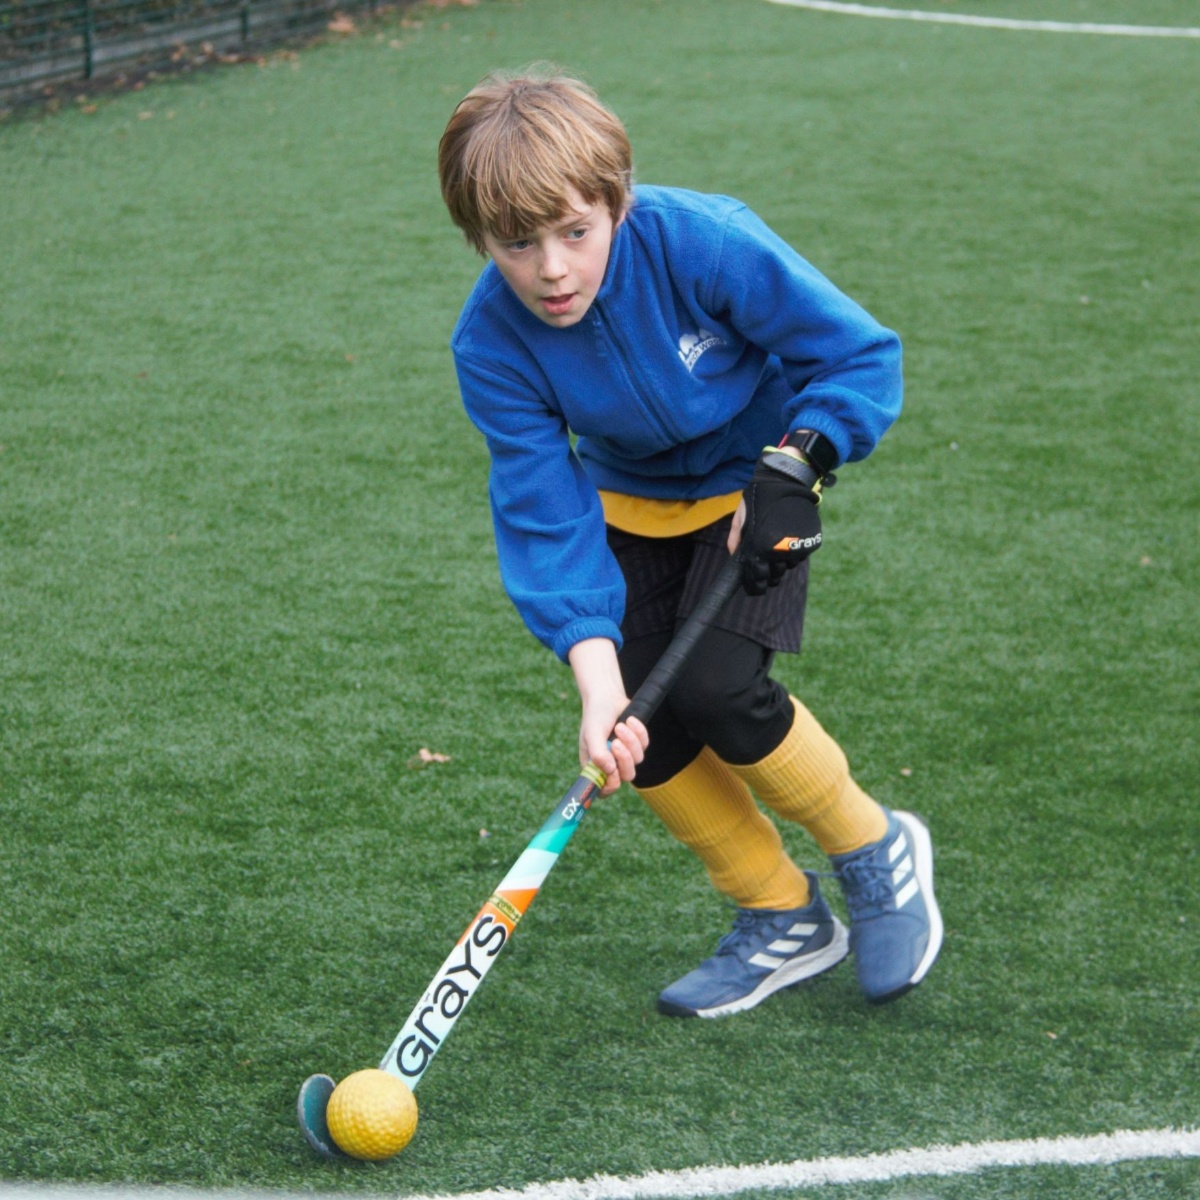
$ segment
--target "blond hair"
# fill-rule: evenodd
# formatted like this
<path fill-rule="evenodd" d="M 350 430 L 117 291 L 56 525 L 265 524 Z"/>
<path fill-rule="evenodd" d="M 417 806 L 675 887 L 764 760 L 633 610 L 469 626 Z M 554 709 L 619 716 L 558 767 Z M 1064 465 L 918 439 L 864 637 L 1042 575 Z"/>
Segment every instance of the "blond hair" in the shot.
<path fill-rule="evenodd" d="M 476 250 L 484 254 L 484 234 L 512 240 L 565 216 L 570 210 L 567 195 L 572 187 L 590 206 L 603 202 L 616 222 L 624 214 L 632 185 L 632 155 L 628 137 L 619 119 L 599 102 L 593 90 L 579 80 L 547 68 L 531 68 L 519 74 L 492 73 L 475 86 L 457 106 L 439 143 L 438 166 L 443 198 L 453 220 Z"/>

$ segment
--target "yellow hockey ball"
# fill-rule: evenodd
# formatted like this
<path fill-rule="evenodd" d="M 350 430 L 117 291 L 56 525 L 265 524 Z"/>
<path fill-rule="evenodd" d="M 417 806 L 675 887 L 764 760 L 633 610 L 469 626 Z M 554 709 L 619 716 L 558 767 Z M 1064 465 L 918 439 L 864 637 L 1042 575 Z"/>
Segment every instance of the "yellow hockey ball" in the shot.
<path fill-rule="evenodd" d="M 337 1085 L 330 1097 L 326 1114 L 329 1131 L 335 1142 L 346 1154 L 361 1160 L 380 1161 L 392 1157 L 404 1148 L 414 1135 L 418 1120 L 418 1110 L 414 1094 L 402 1080 L 380 1069 L 364 1069 L 349 1075 Z"/>

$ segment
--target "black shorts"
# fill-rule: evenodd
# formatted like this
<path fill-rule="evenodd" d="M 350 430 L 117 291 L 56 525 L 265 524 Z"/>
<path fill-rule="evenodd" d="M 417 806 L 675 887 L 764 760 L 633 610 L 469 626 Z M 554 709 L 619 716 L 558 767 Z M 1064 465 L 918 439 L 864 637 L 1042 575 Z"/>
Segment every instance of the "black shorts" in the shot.
<path fill-rule="evenodd" d="M 626 641 L 675 630 L 689 614 L 716 579 L 728 557 L 726 544 L 732 519 L 731 515 L 690 534 L 665 538 L 646 537 L 607 527 L 608 542 L 625 577 L 627 596 L 621 631 Z M 796 652 L 800 649 L 808 580 L 807 560 L 786 573 L 780 583 L 761 596 L 751 597 L 740 589 L 713 625 L 744 637 L 771 651 Z"/>
<path fill-rule="evenodd" d="M 807 588 L 808 562 L 788 571 L 777 586 L 754 598 L 739 590 L 705 635 L 671 691 L 650 722 L 650 748 L 637 773 L 639 786 L 655 787 L 676 775 L 708 745 L 727 763 L 743 764 L 761 761 L 778 746 L 790 729 L 795 714 L 787 690 L 769 676 L 774 652 L 799 650 Z M 626 579 L 627 599 L 619 660 L 625 685 L 632 695 L 666 648 L 673 634 L 714 581 L 729 557 L 725 547 L 732 518 L 728 517 L 694 533 L 672 538 L 648 538 L 609 528 L 607 537 Z"/>

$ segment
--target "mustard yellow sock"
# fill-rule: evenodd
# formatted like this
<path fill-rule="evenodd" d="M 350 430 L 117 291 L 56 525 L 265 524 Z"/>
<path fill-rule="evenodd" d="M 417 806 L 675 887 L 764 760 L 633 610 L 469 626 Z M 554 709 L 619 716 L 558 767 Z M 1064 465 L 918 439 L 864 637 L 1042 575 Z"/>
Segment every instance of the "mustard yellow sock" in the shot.
<path fill-rule="evenodd" d="M 784 818 L 802 824 L 827 855 L 844 854 L 880 840 L 886 832 L 887 819 L 883 809 L 852 780 L 844 752 L 804 706 L 793 697 L 794 723 L 781 744 L 769 756 L 751 765 L 733 765 L 729 768 L 765 804 Z"/>
<path fill-rule="evenodd" d="M 789 909 L 807 906 L 810 896 L 807 878 L 785 853 L 777 827 L 758 807 L 748 789 L 713 752 L 706 748 L 693 762 L 663 784 L 636 789 L 673 835 L 701 859 L 714 886 L 742 908 Z"/>

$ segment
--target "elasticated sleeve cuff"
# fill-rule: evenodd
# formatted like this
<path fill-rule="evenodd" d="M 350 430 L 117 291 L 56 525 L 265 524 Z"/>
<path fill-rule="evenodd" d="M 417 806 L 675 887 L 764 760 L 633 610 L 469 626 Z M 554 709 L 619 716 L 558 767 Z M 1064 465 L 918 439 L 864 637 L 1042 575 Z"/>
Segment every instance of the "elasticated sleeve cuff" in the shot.
<path fill-rule="evenodd" d="M 596 618 L 582 618 L 572 621 L 560 630 L 553 640 L 552 649 L 559 659 L 565 663 L 570 649 L 577 643 L 590 638 L 600 637 L 612 640 L 619 651 L 623 643 L 619 627 L 613 622 L 605 618 Z"/>

